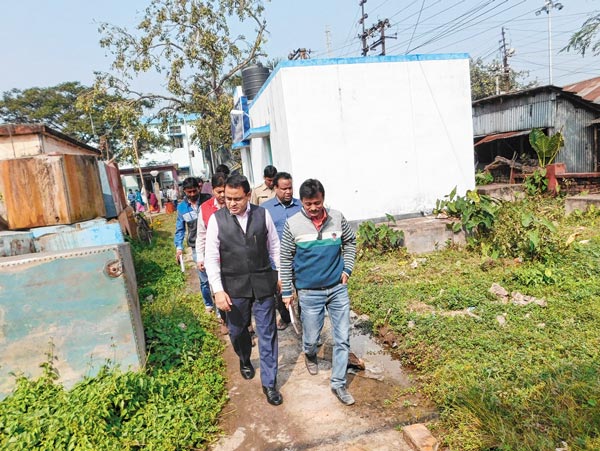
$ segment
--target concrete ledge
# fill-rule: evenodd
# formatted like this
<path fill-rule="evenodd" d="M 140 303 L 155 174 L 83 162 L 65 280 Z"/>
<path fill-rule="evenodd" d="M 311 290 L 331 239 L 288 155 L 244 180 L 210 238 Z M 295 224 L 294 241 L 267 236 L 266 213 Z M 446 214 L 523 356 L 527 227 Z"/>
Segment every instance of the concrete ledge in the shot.
<path fill-rule="evenodd" d="M 567 215 L 571 213 L 576 210 L 584 212 L 592 205 L 596 207 L 600 208 L 600 194 L 589 194 L 587 195 L 583 195 L 567 197 L 565 200 L 565 212 Z"/>
<path fill-rule="evenodd" d="M 499 200 L 508 201 L 513 201 L 524 196 L 523 191 L 523 186 L 520 184 L 503 184 L 498 183 L 492 184 L 479 186 L 475 187 L 477 192 L 482 195 L 487 195 L 491 197 Z"/>
<path fill-rule="evenodd" d="M 455 245 L 462 245 L 466 244 L 465 235 L 463 231 L 455 233 L 448 227 L 454 222 L 449 219 L 439 219 L 433 216 L 428 216 L 399 220 L 390 227 L 404 232 L 404 245 L 409 252 L 418 254 L 421 253 L 432 252 L 436 250 L 445 248 L 448 243 Z"/>
<path fill-rule="evenodd" d="M 416 451 L 437 451 L 439 446 L 437 439 L 433 436 L 425 425 L 421 423 L 410 425 L 402 428 L 403 436 L 406 442 Z"/>

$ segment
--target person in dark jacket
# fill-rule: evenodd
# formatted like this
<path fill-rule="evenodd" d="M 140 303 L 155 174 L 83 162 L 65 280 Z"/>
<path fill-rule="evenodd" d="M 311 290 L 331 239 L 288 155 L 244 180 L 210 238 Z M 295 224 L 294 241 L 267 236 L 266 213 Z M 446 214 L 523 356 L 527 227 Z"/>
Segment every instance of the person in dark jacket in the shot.
<path fill-rule="evenodd" d="M 256 373 L 251 362 L 251 337 L 247 327 L 252 313 L 255 319 L 260 359 L 260 375 L 264 393 L 268 402 L 273 405 L 279 405 L 284 401 L 276 385 L 278 357 L 277 329 L 275 319 L 275 294 L 278 290 L 279 240 L 276 228 L 268 211 L 250 203 L 250 186 L 245 176 L 235 175 L 228 178 L 225 185 L 225 200 L 226 208 L 219 209 L 209 219 L 206 235 L 205 256 L 205 265 L 210 284 L 213 290 L 217 307 L 227 312 L 227 320 L 230 338 L 234 349 L 240 360 L 240 372 L 243 378 L 252 379 Z M 272 268 L 271 262 L 275 262 L 276 269 Z"/>

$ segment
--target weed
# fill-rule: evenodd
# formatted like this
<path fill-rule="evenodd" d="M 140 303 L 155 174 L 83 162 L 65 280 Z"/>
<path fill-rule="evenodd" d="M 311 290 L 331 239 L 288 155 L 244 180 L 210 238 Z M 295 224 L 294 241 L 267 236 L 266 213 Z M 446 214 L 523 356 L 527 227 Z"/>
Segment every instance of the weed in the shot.
<path fill-rule="evenodd" d="M 493 175 L 488 171 L 477 171 L 475 175 L 475 182 L 477 186 L 481 186 L 486 185 L 493 183 L 494 179 Z"/>
<path fill-rule="evenodd" d="M 369 314 L 375 329 L 385 323 L 396 338 L 398 357 L 418 371 L 422 392 L 439 405 L 442 421 L 436 426 L 449 449 L 474 451 L 479 450 L 545 450 L 559 448 L 564 440 L 572 450 L 600 450 L 600 360 L 597 350 L 600 339 L 600 237 L 597 212 L 577 213 L 564 219 L 562 202 L 558 199 L 534 198 L 512 207 L 502 205 L 486 246 L 510 249 L 510 241 L 533 257 L 526 232 L 537 229 L 541 232 L 536 258 L 516 262 L 511 258 L 482 258 L 478 248 L 462 250 L 450 249 L 428 254 L 427 263 L 410 270 L 404 261 L 384 256 L 368 255 L 355 269 L 350 285 L 354 309 Z M 547 306 L 505 304 L 487 292 L 494 281 L 507 289 L 545 299 Z M 445 310 L 469 308 L 478 317 L 443 315 Z M 496 318 L 504 315 L 506 323 L 501 327 Z M 564 243 L 576 233 L 569 246 Z M 552 224 L 552 231 L 542 219 Z"/>
<path fill-rule="evenodd" d="M 360 224 L 358 231 L 358 241 L 359 247 L 362 251 L 367 250 L 377 251 L 375 252 L 382 254 L 400 249 L 404 243 L 404 231 L 395 229 L 391 225 L 397 223 L 392 215 L 387 214 L 388 224 L 375 225 L 372 221 L 366 221 Z"/>

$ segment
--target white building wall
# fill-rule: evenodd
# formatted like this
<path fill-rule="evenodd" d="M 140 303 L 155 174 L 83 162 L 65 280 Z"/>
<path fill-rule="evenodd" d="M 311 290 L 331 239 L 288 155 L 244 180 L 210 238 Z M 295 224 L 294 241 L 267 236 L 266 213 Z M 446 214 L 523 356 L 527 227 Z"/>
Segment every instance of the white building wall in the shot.
<path fill-rule="evenodd" d="M 296 61 L 281 64 L 249 109 L 253 127 L 270 124 L 273 163 L 278 169 L 293 173 L 296 191 L 306 178 L 318 178 L 325 185 L 327 205 L 342 211 L 349 221 L 383 217 L 386 213 L 400 215 L 431 211 L 436 201 L 451 191 L 456 185 L 460 194 L 474 187 L 474 172 L 469 70 L 467 55 L 422 55 L 415 56 Z M 258 165 L 262 150 L 259 139 L 253 139 L 251 145 L 253 172 L 262 180 L 263 161 Z"/>

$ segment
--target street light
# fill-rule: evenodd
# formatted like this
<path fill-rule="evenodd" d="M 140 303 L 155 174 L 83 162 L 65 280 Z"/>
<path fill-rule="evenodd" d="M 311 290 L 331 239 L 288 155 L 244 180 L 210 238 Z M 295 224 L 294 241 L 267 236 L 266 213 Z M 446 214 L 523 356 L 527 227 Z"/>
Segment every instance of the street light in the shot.
<path fill-rule="evenodd" d="M 552 65 L 552 40 L 551 17 L 551 10 L 554 9 L 560 10 L 564 7 L 562 3 L 551 0 L 546 0 L 544 6 L 535 12 L 536 16 L 539 16 L 542 12 L 546 12 L 548 19 L 548 46 L 549 68 L 549 84 L 552 85 L 553 84 Z"/>

